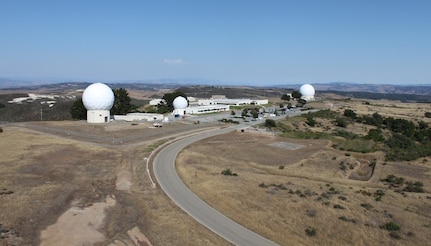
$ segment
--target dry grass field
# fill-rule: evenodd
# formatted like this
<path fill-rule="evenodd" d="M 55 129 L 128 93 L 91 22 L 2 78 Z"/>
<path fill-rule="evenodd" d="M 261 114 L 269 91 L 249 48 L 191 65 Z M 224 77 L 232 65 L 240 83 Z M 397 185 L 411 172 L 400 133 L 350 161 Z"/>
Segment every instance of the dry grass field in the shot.
<path fill-rule="evenodd" d="M 190 146 L 178 155 L 177 169 L 186 184 L 200 197 L 229 217 L 281 245 L 427 245 L 431 239 L 431 186 L 429 157 L 407 162 L 386 162 L 383 152 L 359 153 L 332 148 L 335 139 L 293 139 L 270 134 L 246 131 L 213 137 Z M 106 201 L 108 196 L 116 200 L 114 205 L 105 208 L 102 226 L 95 228 L 95 224 L 87 223 L 88 231 L 97 230 L 104 238 L 86 245 L 138 245 L 128 233 L 136 228 L 154 245 L 230 245 L 228 243 L 192 219 L 178 208 L 159 188 L 152 188 L 145 166 L 145 159 L 156 147 L 169 140 L 194 131 L 218 125 L 208 123 L 196 125 L 191 122 L 172 123 L 156 129 L 145 123 L 115 122 L 108 124 L 92 125 L 82 121 L 25 122 L 3 125 L 0 135 L 0 177 L 0 245 L 44 245 L 40 238 L 71 208 L 88 209 Z M 309 104 L 312 108 L 329 109 L 342 113 L 345 109 L 353 109 L 359 114 L 379 113 L 386 116 L 431 122 L 429 118 L 423 118 L 424 112 L 431 112 L 431 104 L 406 104 L 388 101 L 340 100 L 328 99 Z M 426 193 L 399 192 L 379 180 L 391 174 L 412 181 L 421 181 Z M 322 119 L 316 127 L 308 127 L 301 116 L 280 121 L 290 128 L 302 131 L 332 131 L 334 126 Z M 354 123 L 348 126 L 347 131 L 362 134 L 370 127 Z M 130 176 L 130 188 L 121 190 L 117 186 L 119 177 Z M 238 176 L 221 175 L 222 170 L 230 170 Z M 83 245 L 77 239 L 68 241 L 68 245 Z M 380 227 L 399 226 L 399 230 L 389 231 Z M 374 161 L 376 165 L 373 175 L 370 166 Z M 75 235 L 72 226 L 67 233 Z M 350 144 L 341 141 L 337 144 Z"/>
<path fill-rule="evenodd" d="M 196 222 L 183 212 L 158 188 L 152 188 L 145 166 L 145 159 L 155 147 L 166 141 L 158 138 L 198 129 L 197 126 L 182 124 L 166 126 L 162 129 L 150 129 L 146 124 L 134 125 L 121 123 L 94 127 L 82 122 L 34 122 L 22 123 L 26 128 L 14 124 L 2 126 L 3 131 L 0 135 L 0 147 L 2 155 L 0 162 L 0 245 L 133 245 L 134 237 L 127 234 L 137 228 L 145 235 L 153 245 L 228 245 L 225 241 Z M 114 197 L 115 205 L 106 207 L 105 212 L 88 214 L 87 217 L 102 217 L 103 224 L 97 228 L 90 222 L 83 224 L 70 218 L 70 223 L 60 224 L 50 237 L 45 230 L 60 223 L 56 220 L 72 208 L 86 210 L 94 210 L 97 204 L 104 203 L 108 197 Z M 131 178 L 131 187 L 127 190 L 116 190 L 116 183 L 119 175 L 126 172 Z M 46 239 L 63 235 L 58 242 L 41 241 L 42 233 Z M 91 241 L 91 230 L 102 235 L 102 239 Z M 115 137 L 124 140 L 123 144 L 109 142 Z"/>
<path fill-rule="evenodd" d="M 302 140 L 282 137 L 250 131 L 223 135 L 210 138 L 194 144 L 182 151 L 177 160 L 177 170 L 187 185 L 200 197 L 229 217 L 249 228 L 282 245 L 429 245 L 431 238 L 431 175 L 428 157 L 409 162 L 386 162 L 382 152 L 358 153 L 338 150 L 332 147 L 332 140 Z M 340 112 L 348 108 L 360 114 L 370 114 L 377 112 L 382 115 L 408 119 L 430 121 L 424 118 L 424 112 L 431 112 L 431 105 L 406 104 L 393 102 L 369 101 L 365 103 L 359 100 L 325 100 L 309 104 L 314 108 L 329 109 Z M 380 181 L 389 175 L 394 175 L 414 182 L 418 181 L 424 184 L 425 193 L 400 192 Z M 328 122 L 320 122 L 320 127 L 308 128 L 301 116 L 281 121 L 285 124 L 303 131 L 328 131 L 333 130 Z M 354 123 L 344 130 L 365 134 L 366 126 Z M 221 172 L 228 169 L 237 176 L 222 175 Z M 373 174 L 369 163 L 373 162 L 377 163 Z"/>

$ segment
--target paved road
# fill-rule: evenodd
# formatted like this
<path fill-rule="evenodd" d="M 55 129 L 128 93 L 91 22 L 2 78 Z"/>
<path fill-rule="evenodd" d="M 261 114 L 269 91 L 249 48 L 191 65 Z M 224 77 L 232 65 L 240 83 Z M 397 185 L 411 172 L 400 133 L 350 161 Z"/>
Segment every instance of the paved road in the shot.
<path fill-rule="evenodd" d="M 233 221 L 211 207 L 194 194 L 182 181 L 176 172 L 175 167 L 175 160 L 178 153 L 188 145 L 196 141 L 220 134 L 235 130 L 238 126 L 222 129 L 210 131 L 182 139 L 171 144 L 162 149 L 156 157 L 154 161 L 154 172 L 160 186 L 171 199 L 182 209 L 199 222 L 228 241 L 236 245 L 258 246 L 273 245 L 277 244 L 253 232 Z"/>

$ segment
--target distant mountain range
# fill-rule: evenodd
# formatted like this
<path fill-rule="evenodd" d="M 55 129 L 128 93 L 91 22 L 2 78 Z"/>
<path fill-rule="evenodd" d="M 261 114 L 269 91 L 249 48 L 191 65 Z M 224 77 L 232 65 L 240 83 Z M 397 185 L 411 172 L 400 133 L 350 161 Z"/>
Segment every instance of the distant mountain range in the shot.
<path fill-rule="evenodd" d="M 378 84 L 362 84 L 342 82 L 333 82 L 335 83 L 321 84 L 317 84 L 313 85 L 316 90 L 327 91 L 334 91 L 357 92 L 366 92 L 377 93 L 398 94 L 404 94 L 427 95 L 431 95 L 431 85 L 400 85 Z"/>
<path fill-rule="evenodd" d="M 127 88 L 145 90 L 162 89 L 160 88 L 170 89 L 174 89 L 179 87 L 199 85 L 212 86 L 230 86 L 234 87 L 239 86 L 243 87 L 270 88 L 278 88 L 298 90 L 302 84 L 287 84 L 279 85 L 257 86 L 248 85 L 245 83 L 229 83 L 217 81 L 201 79 L 157 79 L 152 80 L 142 80 L 124 81 L 116 83 L 106 83 L 114 88 Z M 431 84 L 425 85 L 401 85 L 379 84 L 365 84 L 345 82 L 332 82 L 328 83 L 318 83 L 312 84 L 316 90 L 316 92 L 321 91 L 361 92 L 396 94 L 405 94 L 431 96 Z M 77 89 L 82 89 L 94 82 L 69 82 L 55 83 L 41 80 L 29 81 L 4 78 L 0 78 L 0 90 L 17 90 L 15 89 L 29 90 L 62 88 Z"/>

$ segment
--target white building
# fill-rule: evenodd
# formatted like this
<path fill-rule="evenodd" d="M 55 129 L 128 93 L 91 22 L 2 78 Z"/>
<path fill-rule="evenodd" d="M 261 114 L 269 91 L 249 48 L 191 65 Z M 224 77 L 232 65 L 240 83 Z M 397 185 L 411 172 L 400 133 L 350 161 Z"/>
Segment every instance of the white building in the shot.
<path fill-rule="evenodd" d="M 159 99 L 154 99 L 149 102 L 149 105 L 155 106 L 163 102 L 165 102 L 165 100 L 163 99 L 157 98 Z"/>
<path fill-rule="evenodd" d="M 210 99 L 200 99 L 198 100 L 198 104 L 199 106 L 218 105 L 228 105 L 233 106 L 252 105 L 261 105 L 268 104 L 268 99 L 254 100 L 256 99 L 230 99 L 222 98 L 220 99 L 212 98 Z"/>
<path fill-rule="evenodd" d="M 211 113 L 228 111 L 230 110 L 230 106 L 228 105 L 208 105 L 204 106 L 198 106 L 188 107 L 185 109 L 185 113 L 190 114 L 200 114 Z"/>
<path fill-rule="evenodd" d="M 134 121 L 150 121 L 148 122 L 157 121 L 161 121 L 165 118 L 164 117 L 162 114 L 146 113 L 129 113 L 126 115 L 114 115 L 114 120 Z"/>

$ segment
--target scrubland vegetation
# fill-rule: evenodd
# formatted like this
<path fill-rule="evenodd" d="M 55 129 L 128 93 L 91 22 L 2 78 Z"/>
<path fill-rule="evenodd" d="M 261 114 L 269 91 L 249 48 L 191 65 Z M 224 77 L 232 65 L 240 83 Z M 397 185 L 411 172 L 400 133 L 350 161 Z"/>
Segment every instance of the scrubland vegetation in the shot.
<path fill-rule="evenodd" d="M 327 125 L 318 130 L 313 131 L 309 130 L 305 131 L 292 129 L 284 122 L 278 123 L 278 127 L 283 131 L 282 135 L 286 137 L 324 139 L 330 139 L 335 142 L 332 147 L 355 152 L 368 153 L 380 150 L 386 152 L 386 160 L 391 161 L 407 161 L 431 155 L 431 129 L 428 123 L 422 121 L 414 122 L 410 120 L 402 119 L 398 119 L 391 117 L 384 117 L 377 113 L 359 116 L 352 110 L 346 109 L 342 115 L 328 109 L 302 115 L 308 127 L 317 127 L 323 120 L 327 120 Z M 347 130 L 348 124 L 358 124 L 370 128 L 366 134 L 356 134 Z M 295 125 L 295 119 L 292 123 L 287 120 L 291 125 Z M 342 140 L 336 139 L 341 136 Z"/>
<path fill-rule="evenodd" d="M 327 103 L 335 106 L 326 106 L 325 102 L 317 102 L 306 106 L 317 111 L 277 121 L 266 121 L 260 125 L 270 132 L 280 132 L 277 136 L 251 132 L 238 133 L 212 138 L 191 146 L 178 157 L 178 172 L 193 191 L 217 209 L 237 221 L 282 245 L 377 245 L 426 245 L 430 238 L 431 202 L 428 159 L 431 155 L 431 139 L 430 122 L 422 111 L 430 109 L 425 106 L 413 114 L 402 110 L 414 105 L 390 105 L 378 102 L 340 101 Z M 271 142 L 295 142 L 304 146 L 297 150 L 282 150 L 268 147 Z M 236 170 L 240 175 L 234 178 L 225 177 L 228 170 Z M 308 152 L 314 145 L 320 147 Z M 214 143 L 222 143 L 215 149 Z M 361 106 L 369 107 L 363 111 Z"/>

